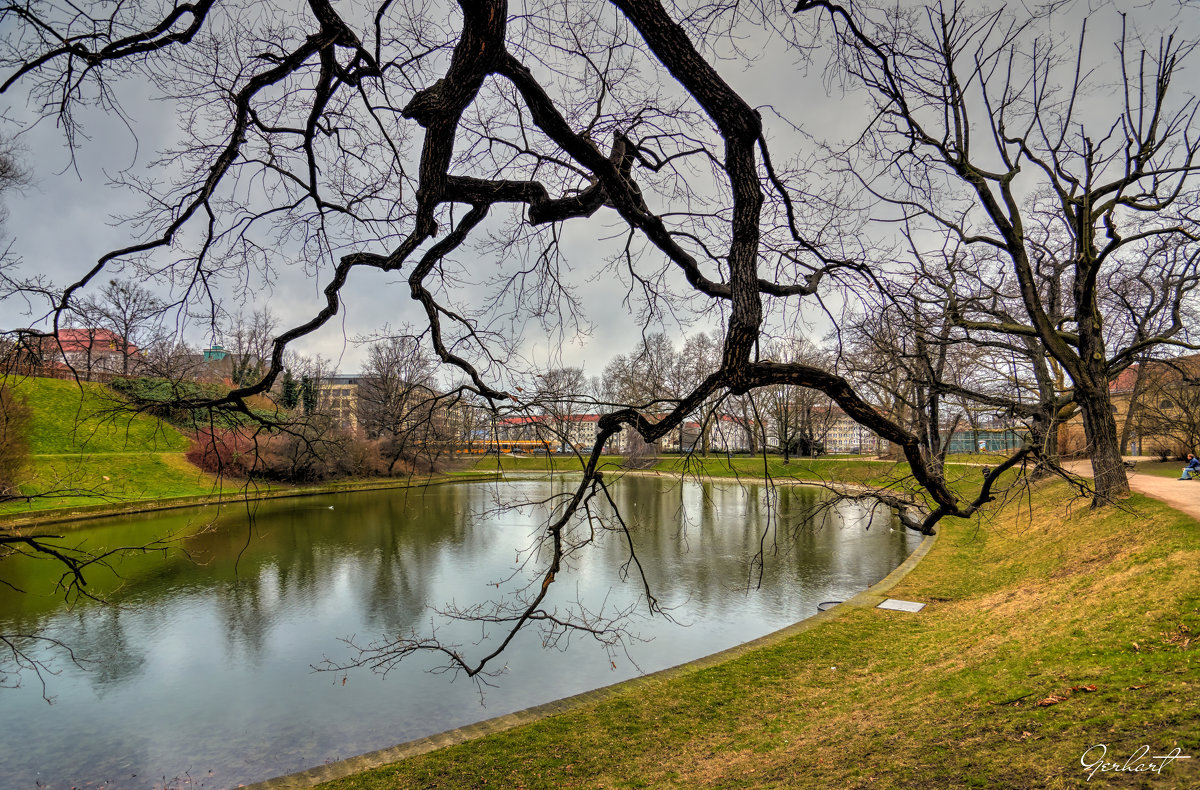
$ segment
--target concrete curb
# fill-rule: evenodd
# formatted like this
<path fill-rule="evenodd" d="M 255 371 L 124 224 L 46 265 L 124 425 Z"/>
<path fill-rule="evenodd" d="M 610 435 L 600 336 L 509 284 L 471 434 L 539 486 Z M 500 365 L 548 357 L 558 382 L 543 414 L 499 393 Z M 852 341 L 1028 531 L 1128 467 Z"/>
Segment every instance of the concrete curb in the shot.
<path fill-rule="evenodd" d="M 887 598 L 886 594 L 914 569 L 933 547 L 937 535 L 926 537 L 905 561 L 879 582 L 841 604 L 762 637 L 692 661 L 649 674 L 394 746 L 257 783 L 241 786 L 243 790 L 298 790 L 342 778 L 444 748 L 505 731 L 576 709 L 590 703 L 603 701 L 651 684 L 661 684 L 684 674 L 714 666 L 764 648 L 771 647 L 838 617 L 843 612 L 858 608 L 873 608 Z"/>

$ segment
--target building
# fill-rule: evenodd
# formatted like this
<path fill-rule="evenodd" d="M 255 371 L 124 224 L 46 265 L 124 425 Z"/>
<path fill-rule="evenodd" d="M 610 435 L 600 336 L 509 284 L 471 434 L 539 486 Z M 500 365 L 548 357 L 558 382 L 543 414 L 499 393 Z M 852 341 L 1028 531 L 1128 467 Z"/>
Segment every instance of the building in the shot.
<path fill-rule="evenodd" d="M 102 378 L 106 380 L 115 374 L 133 373 L 141 356 L 141 349 L 110 330 L 93 327 L 59 329 L 54 338 L 40 338 L 36 343 L 36 362 L 47 371 L 72 370 L 79 376 L 89 380 Z"/>
<path fill-rule="evenodd" d="M 880 438 L 867 428 L 857 423 L 839 408 L 834 407 L 829 410 L 828 419 L 822 421 L 823 430 L 818 438 L 823 444 L 825 453 L 877 453 L 883 450 Z"/>
<path fill-rule="evenodd" d="M 1111 382 L 1109 391 L 1118 433 L 1123 442 L 1122 452 L 1134 455 L 1150 455 L 1183 457 L 1187 452 L 1196 452 L 1200 444 L 1200 353 L 1132 365 Z M 1083 449 L 1082 419 L 1077 415 L 1060 429 L 1060 450 L 1067 444 L 1066 452 Z"/>
<path fill-rule="evenodd" d="M 751 448 L 747 424 L 741 419 L 727 414 L 715 415 L 709 422 L 709 441 L 708 446 L 711 451 L 726 453 L 737 453 L 748 452 Z"/>
<path fill-rule="evenodd" d="M 501 419 L 496 423 L 496 439 L 502 442 L 538 443 L 549 452 L 566 452 L 587 450 L 594 444 L 598 431 L 599 414 L 582 414 L 552 415 L 515 416 Z"/>
<path fill-rule="evenodd" d="M 362 375 L 358 374 L 340 375 L 323 376 L 319 381 L 317 388 L 317 411 L 331 418 L 335 424 L 348 431 L 357 432 L 359 424 L 359 385 Z"/>

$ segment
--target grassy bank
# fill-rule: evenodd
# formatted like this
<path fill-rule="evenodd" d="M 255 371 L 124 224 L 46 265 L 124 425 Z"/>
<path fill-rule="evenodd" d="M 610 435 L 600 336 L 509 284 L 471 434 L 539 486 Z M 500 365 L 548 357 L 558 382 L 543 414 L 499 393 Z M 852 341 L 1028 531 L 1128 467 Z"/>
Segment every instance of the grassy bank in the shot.
<path fill-rule="evenodd" d="M 1153 461 L 1139 461 L 1134 470 L 1134 474 L 1144 474 L 1158 477 L 1178 479 L 1186 462 L 1177 460 L 1165 461 L 1167 462 Z"/>
<path fill-rule="evenodd" d="M 12 514 L 182 496 L 200 496 L 220 492 L 221 486 L 216 477 L 202 472 L 189 463 L 184 456 L 190 441 L 173 427 L 153 417 L 122 411 L 120 400 L 104 385 L 43 378 L 9 377 L 5 381 L 31 409 L 30 439 L 32 462 L 21 489 L 27 493 L 52 491 L 56 495 L 31 502 L 0 505 L 0 514 Z"/>
<path fill-rule="evenodd" d="M 1007 788 L 1107 786 L 1173 788 L 1200 787 L 1200 654 L 1193 639 L 1200 630 L 1200 524 L 1152 500 L 1134 496 L 1127 510 L 1092 511 L 1071 501 L 1066 486 L 1050 484 L 986 522 L 946 524 L 931 554 L 890 595 L 929 604 L 920 615 L 860 608 L 784 642 L 716 667 L 694 671 L 524 727 L 325 785 L 328 790 L 495 787 L 626 787 Z M 1160 773 L 1096 773 L 1089 786 L 1080 758 L 1100 743 L 1120 765 L 1145 744 L 1155 756 L 1176 748 L 1194 759 L 1173 761 Z"/>
<path fill-rule="evenodd" d="M 26 493 L 54 491 L 56 495 L 26 503 L 0 504 L 0 514 L 15 514 L 91 505 L 184 496 L 199 496 L 220 492 L 221 486 L 215 476 L 203 473 L 188 462 L 184 455 L 190 440 L 167 423 L 146 415 L 132 414 L 121 409 L 121 401 L 107 388 L 98 384 L 42 378 L 8 377 L 5 382 L 29 405 L 31 412 L 29 439 L 33 456 L 21 489 Z"/>

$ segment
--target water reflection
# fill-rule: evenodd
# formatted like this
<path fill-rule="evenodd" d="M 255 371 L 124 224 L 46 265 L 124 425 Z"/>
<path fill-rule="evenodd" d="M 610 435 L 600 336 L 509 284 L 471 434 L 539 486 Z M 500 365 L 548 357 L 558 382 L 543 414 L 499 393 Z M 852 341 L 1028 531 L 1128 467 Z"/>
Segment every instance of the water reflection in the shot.
<path fill-rule="evenodd" d="M 114 605 L 82 603 L 68 609 L 52 589 L 57 573 L 44 563 L 5 564 L 6 578 L 19 579 L 27 596 L 0 590 L 0 625 L 7 633 L 37 630 L 71 645 L 92 663 L 87 673 L 60 661 L 61 674 L 49 680 L 57 704 L 45 706 L 36 683 L 0 694 L 0 725 L 23 736 L 0 741 L 0 774 L 9 788 L 66 788 L 106 782 L 109 788 L 149 788 L 183 775 L 199 787 L 230 787 L 375 749 L 630 677 L 638 668 L 620 655 L 615 666 L 587 640 L 572 640 L 569 657 L 541 649 L 536 633 L 520 636 L 505 657 L 508 669 L 481 709 L 474 685 L 427 674 L 434 660 L 409 660 L 385 679 L 363 672 L 340 676 L 310 671 L 325 656 L 348 658 L 340 639 L 426 631 L 436 620 L 428 606 L 475 603 L 495 595 L 529 552 L 557 496 L 570 491 L 570 480 L 439 486 L 405 492 L 380 492 L 264 502 L 252 524 L 241 507 L 214 514 L 211 508 L 99 524 L 77 534 L 93 546 L 135 545 L 166 533 L 188 535 L 169 557 L 135 557 L 91 581 Z M 612 488 L 654 592 L 684 626 L 658 619 L 638 621 L 632 629 L 654 640 L 630 647 L 638 667 L 651 672 L 745 641 L 814 613 L 818 601 L 847 597 L 885 575 L 905 558 L 916 541 L 854 504 L 822 509 L 820 491 L 626 477 Z M 638 605 L 639 584 L 621 584 L 618 571 L 629 555 L 623 536 L 601 533 L 595 546 L 573 560 L 550 605 L 566 607 L 576 600 L 614 610 Z M 475 656 L 485 649 L 478 626 L 439 626 L 439 636 L 462 639 Z M 766 569 L 760 590 L 754 558 L 762 546 Z M 573 539 L 590 534 L 582 524 Z"/>

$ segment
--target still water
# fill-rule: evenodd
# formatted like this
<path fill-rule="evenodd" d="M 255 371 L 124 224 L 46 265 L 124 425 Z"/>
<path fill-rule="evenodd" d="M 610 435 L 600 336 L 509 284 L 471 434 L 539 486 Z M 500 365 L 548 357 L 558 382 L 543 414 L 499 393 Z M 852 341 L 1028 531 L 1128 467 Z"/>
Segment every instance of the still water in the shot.
<path fill-rule="evenodd" d="M 885 576 L 915 548 L 918 536 L 906 535 L 882 510 L 874 516 L 854 504 L 820 509 L 823 492 L 631 477 L 612 486 L 654 593 L 675 621 L 636 614 L 627 627 L 642 638 L 611 654 L 584 635 L 547 650 L 535 630 L 518 637 L 496 666 L 504 672 L 482 691 L 467 678 L 429 672 L 442 662 L 422 656 L 406 660 L 384 678 L 367 670 L 314 672 L 324 658 L 343 663 L 355 655 L 342 639 L 368 642 L 386 634 L 430 633 L 463 644 L 468 657 L 483 655 L 499 631 L 443 622 L 433 608 L 489 601 L 527 578 L 517 572 L 550 509 L 571 481 L 532 480 L 444 485 L 422 488 L 260 502 L 250 520 L 245 504 L 97 522 L 70 535 L 94 548 L 137 545 L 167 534 L 179 537 L 169 554 L 122 559 L 115 574 L 96 571 L 88 581 L 110 602 L 65 604 L 51 589 L 58 572 L 46 563 L 5 563 L 4 578 L 27 592 L 0 589 L 0 633 L 40 633 L 68 644 L 87 665 L 83 670 L 53 652 L 43 652 L 59 673 L 45 680 L 54 704 L 45 703 L 37 677 L 25 671 L 18 689 L 0 689 L 0 774 L 5 788 L 226 788 L 312 767 L 665 668 L 753 639 L 815 613 L 819 601 L 849 597 Z M 622 535 L 598 532 L 597 542 L 560 575 L 547 605 L 565 610 L 578 602 L 611 613 L 639 604 L 641 585 L 621 578 L 628 548 Z M 751 565 L 764 534 L 768 560 L 760 588 Z"/>

